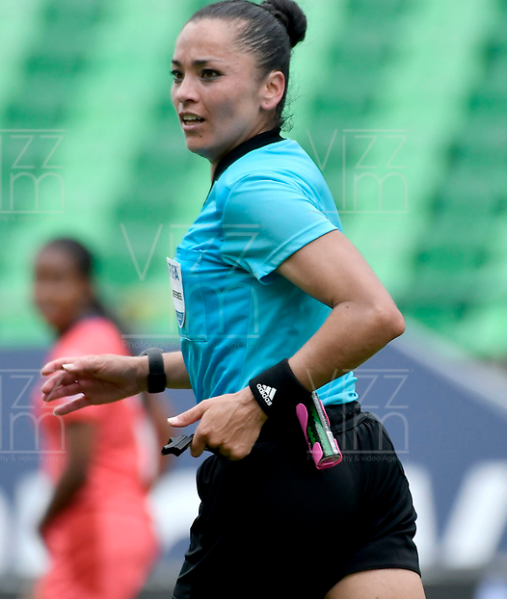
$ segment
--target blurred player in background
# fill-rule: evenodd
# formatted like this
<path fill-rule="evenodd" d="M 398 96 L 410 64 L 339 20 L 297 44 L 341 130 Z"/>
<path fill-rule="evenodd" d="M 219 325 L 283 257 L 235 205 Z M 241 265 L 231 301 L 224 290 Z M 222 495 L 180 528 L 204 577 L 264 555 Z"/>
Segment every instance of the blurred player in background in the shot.
<path fill-rule="evenodd" d="M 54 484 L 52 496 L 40 523 L 39 529 L 50 555 L 50 571 L 37 583 L 34 593 L 39 598 L 131 598 L 137 596 L 157 555 L 157 544 L 147 503 L 147 493 L 162 467 L 159 448 L 170 433 L 163 407 L 149 394 L 136 395 L 106 408 L 91 407 L 83 411 L 62 417 L 52 416 L 52 410 L 40 401 L 40 390 L 35 390 L 34 405 L 38 416 L 46 415 L 40 420 L 46 450 L 58 452 L 64 449 L 66 453 L 52 455 L 41 465 Z M 50 354 L 51 359 L 70 354 L 106 353 L 128 355 L 118 325 L 99 301 L 93 283 L 93 259 L 88 249 L 74 239 L 60 238 L 52 241 L 40 249 L 35 261 L 34 301 L 41 315 L 56 333 L 57 340 Z"/>

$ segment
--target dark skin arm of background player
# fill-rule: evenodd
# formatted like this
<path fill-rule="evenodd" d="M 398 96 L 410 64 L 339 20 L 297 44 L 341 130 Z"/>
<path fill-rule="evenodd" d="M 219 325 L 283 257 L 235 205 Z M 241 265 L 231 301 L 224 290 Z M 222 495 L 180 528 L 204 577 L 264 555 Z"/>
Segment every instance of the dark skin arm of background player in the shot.
<path fill-rule="evenodd" d="M 75 497 L 86 481 L 93 450 L 95 435 L 95 427 L 92 423 L 78 422 L 66 424 L 65 429 L 65 439 L 67 458 L 67 464 L 55 487 L 52 497 L 44 515 L 39 524 L 39 530 L 43 535 L 47 526 L 72 503 Z"/>
<path fill-rule="evenodd" d="M 39 530 L 43 533 L 46 527 L 63 511 L 70 505 L 81 487 L 85 484 L 92 455 L 95 435 L 95 428 L 92 423 L 66 423 L 66 437 L 67 465 L 55 487 L 52 497 L 39 526 Z M 167 422 L 166 409 L 153 394 L 143 393 L 143 404 L 156 433 L 157 443 L 160 447 L 166 443 L 171 434 L 172 429 Z M 171 457 L 163 457 L 161 453 L 157 471 L 157 477 L 164 471 L 171 462 Z"/>
<path fill-rule="evenodd" d="M 155 432 L 157 440 L 157 446 L 160 448 L 166 444 L 174 429 L 167 423 L 167 415 L 172 413 L 172 409 L 169 402 L 166 401 L 166 397 L 161 398 L 159 394 L 151 394 L 145 391 L 142 395 L 144 408 L 151 422 Z M 153 484 L 162 473 L 173 461 L 173 456 L 164 456 L 159 452 L 157 475 Z"/>

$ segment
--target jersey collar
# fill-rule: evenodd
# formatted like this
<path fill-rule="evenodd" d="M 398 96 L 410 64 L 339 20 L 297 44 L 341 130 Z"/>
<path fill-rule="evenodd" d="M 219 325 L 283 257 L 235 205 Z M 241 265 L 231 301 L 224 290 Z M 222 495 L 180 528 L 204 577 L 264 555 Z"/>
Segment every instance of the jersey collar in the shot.
<path fill-rule="evenodd" d="M 252 151 L 275 142 L 284 141 L 280 134 L 281 129 L 279 127 L 257 135 L 236 147 L 224 156 L 218 163 L 214 173 L 212 184 L 213 185 L 223 173 L 226 169 L 243 156 Z"/>

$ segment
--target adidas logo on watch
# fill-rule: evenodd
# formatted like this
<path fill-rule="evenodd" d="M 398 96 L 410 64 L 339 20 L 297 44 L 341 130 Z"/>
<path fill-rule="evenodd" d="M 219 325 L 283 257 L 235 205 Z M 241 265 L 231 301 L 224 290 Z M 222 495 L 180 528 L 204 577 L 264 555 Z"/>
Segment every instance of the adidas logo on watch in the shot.
<path fill-rule="evenodd" d="M 276 389 L 266 385 L 261 384 L 257 384 L 257 388 L 261 396 L 268 406 L 271 406 L 275 395 L 277 391 Z"/>

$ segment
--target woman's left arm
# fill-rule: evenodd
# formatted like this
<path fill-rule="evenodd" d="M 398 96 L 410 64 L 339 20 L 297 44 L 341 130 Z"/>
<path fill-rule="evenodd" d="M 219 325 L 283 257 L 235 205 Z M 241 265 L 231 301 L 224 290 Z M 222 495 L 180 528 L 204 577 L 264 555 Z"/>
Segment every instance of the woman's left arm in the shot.
<path fill-rule="evenodd" d="M 298 380 L 309 390 L 315 389 L 357 367 L 385 346 L 389 342 L 403 333 L 405 328 L 403 317 L 389 294 L 355 246 L 340 231 L 332 231 L 308 244 L 292 255 L 278 268 L 278 272 L 297 286 L 318 300 L 331 307 L 332 311 L 322 327 L 310 338 L 306 344 L 288 360 L 291 368 Z"/>

